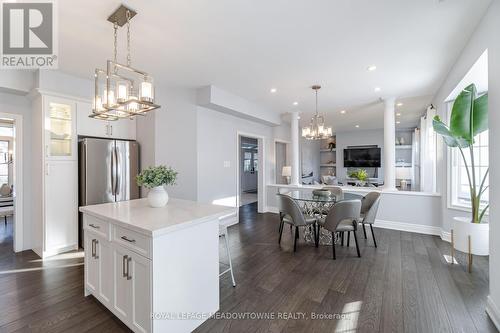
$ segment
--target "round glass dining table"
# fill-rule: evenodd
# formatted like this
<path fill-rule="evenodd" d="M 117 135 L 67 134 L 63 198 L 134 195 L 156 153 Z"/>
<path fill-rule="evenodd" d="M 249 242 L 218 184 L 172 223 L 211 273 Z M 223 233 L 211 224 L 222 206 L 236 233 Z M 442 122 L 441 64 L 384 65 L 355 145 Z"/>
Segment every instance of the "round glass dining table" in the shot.
<path fill-rule="evenodd" d="M 339 198 L 333 194 L 327 196 L 323 195 L 317 195 L 311 192 L 299 191 L 292 191 L 284 194 L 290 197 L 299 204 L 302 210 L 303 214 L 320 218 L 325 217 L 330 209 L 338 202 L 349 200 L 361 200 L 365 197 L 361 194 L 351 193 L 343 193 L 343 196 Z M 319 242 L 320 245 L 332 245 L 332 239 L 331 232 L 324 229 L 320 229 Z M 314 243 L 314 238 L 312 229 L 309 227 L 304 230 L 304 240 L 309 243 Z M 338 239 L 334 240 L 337 244 Z"/>

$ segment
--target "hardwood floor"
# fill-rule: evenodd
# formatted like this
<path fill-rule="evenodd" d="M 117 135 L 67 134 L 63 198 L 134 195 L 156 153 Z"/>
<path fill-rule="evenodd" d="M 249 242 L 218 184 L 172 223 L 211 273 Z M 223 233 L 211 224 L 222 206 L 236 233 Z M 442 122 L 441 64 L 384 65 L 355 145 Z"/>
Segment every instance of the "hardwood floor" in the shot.
<path fill-rule="evenodd" d="M 285 227 L 281 247 L 277 245 L 278 223 L 276 214 L 257 214 L 254 204 L 241 207 L 240 223 L 230 228 L 230 243 L 235 271 L 237 287 L 232 287 L 229 274 L 221 279 L 221 310 L 219 315 L 234 316 L 239 314 L 243 319 L 212 319 L 203 324 L 196 332 L 452 332 L 497 332 L 484 311 L 488 285 L 488 260 L 475 256 L 473 274 L 467 274 L 463 255 L 458 258 L 460 265 L 448 265 L 444 256 L 449 254 L 449 245 L 437 237 L 375 228 L 379 248 L 374 248 L 370 237 L 365 241 L 360 231 L 358 235 L 362 258 L 357 258 L 353 240 L 350 248 L 337 246 L 337 261 L 331 260 L 331 247 L 316 248 L 301 241 L 295 254 L 290 230 Z M 83 259 L 79 253 L 59 256 L 43 262 L 31 251 L 12 254 L 12 223 L 6 227 L 1 223 L 0 231 L 0 332 L 125 332 L 130 331 L 92 297 L 83 298 Z M 338 315 L 331 319 L 312 320 L 311 315 Z M 254 314 L 274 316 L 274 320 L 253 318 Z M 225 252 L 221 246 L 221 261 L 225 261 Z M 287 320 L 284 316 L 296 316 Z"/>

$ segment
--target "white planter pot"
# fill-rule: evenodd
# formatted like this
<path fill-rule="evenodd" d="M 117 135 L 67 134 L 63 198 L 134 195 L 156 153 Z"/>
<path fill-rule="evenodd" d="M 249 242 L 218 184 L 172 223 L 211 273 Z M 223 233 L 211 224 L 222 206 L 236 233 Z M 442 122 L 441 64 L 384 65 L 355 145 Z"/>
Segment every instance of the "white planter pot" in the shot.
<path fill-rule="evenodd" d="M 169 198 L 168 194 L 163 186 L 159 186 L 150 189 L 147 197 L 149 205 L 154 208 L 160 208 L 165 206 L 168 202 Z"/>
<path fill-rule="evenodd" d="M 489 255 L 489 223 L 471 223 L 471 218 L 459 217 L 454 217 L 450 228 L 453 229 L 454 235 L 454 248 L 459 251 L 467 253 L 469 252 L 468 237 L 470 234 L 471 238 L 471 253 L 475 255 L 484 256 Z"/>

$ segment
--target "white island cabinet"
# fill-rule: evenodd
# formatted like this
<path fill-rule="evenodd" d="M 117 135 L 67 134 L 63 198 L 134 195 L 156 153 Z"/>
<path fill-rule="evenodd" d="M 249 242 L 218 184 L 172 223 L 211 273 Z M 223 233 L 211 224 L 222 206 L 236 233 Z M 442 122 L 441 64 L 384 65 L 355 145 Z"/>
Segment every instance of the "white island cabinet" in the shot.
<path fill-rule="evenodd" d="M 235 209 L 171 198 L 168 205 L 162 208 L 150 208 L 145 199 L 136 200 L 80 207 L 80 211 L 84 214 L 85 260 L 85 295 L 92 294 L 131 329 L 136 332 L 191 332 L 219 309 L 219 219 L 232 213 Z"/>

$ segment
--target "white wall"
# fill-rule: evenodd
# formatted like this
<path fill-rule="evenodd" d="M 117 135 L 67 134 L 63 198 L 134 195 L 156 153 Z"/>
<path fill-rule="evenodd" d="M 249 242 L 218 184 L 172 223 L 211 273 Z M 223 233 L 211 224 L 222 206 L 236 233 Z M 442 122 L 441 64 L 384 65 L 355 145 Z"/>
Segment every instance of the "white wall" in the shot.
<path fill-rule="evenodd" d="M 32 119 L 31 101 L 25 96 L 20 96 L 15 94 L 5 93 L 0 93 L 0 112 L 16 114 L 19 114 L 23 116 L 23 171 L 23 188 L 19 190 L 23 192 L 23 221 L 24 227 L 23 238 L 23 249 L 30 249 L 32 242 L 32 236 L 30 231 L 33 230 L 31 203 L 33 199 L 31 195 L 32 176 L 31 175 L 31 145 Z"/>
<path fill-rule="evenodd" d="M 264 175 L 266 184 L 274 182 L 275 177 L 274 154 L 274 139 L 289 140 L 287 129 L 273 129 L 273 127 L 240 118 L 202 107 L 198 107 L 198 119 L 197 123 L 198 133 L 198 142 L 197 146 L 198 156 L 198 200 L 202 202 L 209 202 L 226 198 L 231 198 L 237 196 L 237 186 L 236 182 L 238 163 L 237 165 L 238 155 L 237 136 L 238 132 L 247 135 L 253 134 L 264 137 L 265 170 Z M 224 161 L 229 161 L 229 167 L 224 167 Z"/>
<path fill-rule="evenodd" d="M 488 11 L 471 38 L 433 100 L 440 114 L 444 116 L 445 107 L 443 102 L 485 50 L 488 49 L 489 85 L 489 127 L 490 143 L 500 142 L 500 40 L 497 35 L 500 30 L 500 0 L 494 0 Z M 500 157 L 497 146 L 493 144 L 490 147 L 490 232 L 490 294 L 487 308 L 489 314 L 500 330 L 500 225 L 497 223 L 500 219 Z M 452 211 L 446 208 L 446 171 L 447 165 L 442 142 L 441 146 L 441 154 L 438 159 L 438 179 L 441 179 L 439 191 L 443 194 L 443 209 L 444 227 L 449 228 L 448 223 L 450 218 L 463 213 L 456 211 Z"/>
<path fill-rule="evenodd" d="M 344 183 L 347 176 L 347 168 L 344 167 L 344 158 L 343 154 L 344 149 L 350 146 L 375 145 L 381 148 L 381 168 L 378 168 L 378 179 L 383 180 L 384 175 L 383 171 L 384 165 L 383 159 L 384 149 L 383 150 L 384 142 L 383 128 L 379 130 L 364 130 L 341 132 L 336 133 L 336 143 L 337 173 L 338 182 L 339 181 Z"/>

